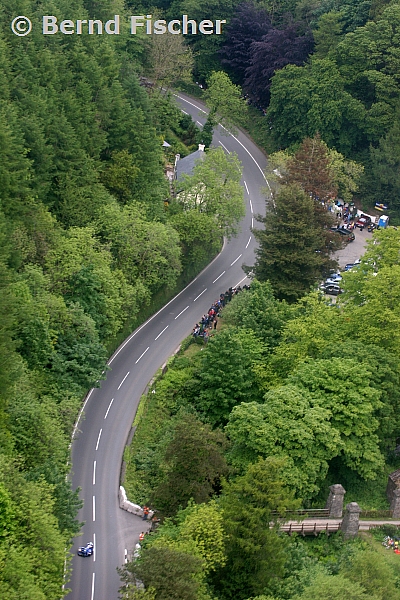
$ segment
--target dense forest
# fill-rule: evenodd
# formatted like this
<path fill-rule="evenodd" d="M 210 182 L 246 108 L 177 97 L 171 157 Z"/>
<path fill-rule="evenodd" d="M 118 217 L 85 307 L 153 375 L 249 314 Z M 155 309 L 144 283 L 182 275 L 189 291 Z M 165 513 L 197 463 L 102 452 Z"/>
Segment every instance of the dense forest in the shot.
<path fill-rule="evenodd" d="M 347 491 L 345 502 L 358 502 L 363 509 L 388 509 L 385 493 L 388 473 L 400 466 L 395 451 L 400 416 L 399 261 L 400 236 L 396 228 L 378 231 L 357 268 L 344 274 L 344 295 L 333 305 L 317 290 L 295 302 L 276 299 L 272 283 L 253 280 L 250 289 L 239 292 L 221 311 L 217 330 L 203 346 L 202 338 L 188 338 L 166 372 L 143 399 L 130 452 L 126 488 L 135 502 L 150 503 L 163 523 L 145 539 L 139 556 L 121 569 L 122 582 L 129 587 L 129 598 L 155 600 L 171 597 L 188 600 L 249 600 L 368 599 L 399 598 L 398 579 L 400 572 L 397 556 L 382 548 L 383 531 L 348 542 L 339 535 L 307 542 L 279 533 L 278 517 L 297 507 L 324 507 L 330 484 L 341 483 Z M 147 591 L 137 591 L 137 581 L 144 581 Z"/>
<path fill-rule="evenodd" d="M 125 332 L 141 321 L 157 295 L 159 302 L 204 266 L 221 247 L 222 235 L 232 233 L 243 213 L 243 194 L 237 182 L 240 176 L 235 159 L 216 149 L 202 164 L 202 174 L 219 186 L 214 166 L 235 172 L 234 179 L 228 174 L 230 196 L 224 197 L 230 209 L 204 198 L 203 211 L 171 202 L 171 189 L 163 171 L 177 151 L 183 155 L 197 148 L 199 129 L 174 106 L 168 95 L 155 88 L 150 95 L 138 82 L 150 50 L 143 40 L 97 36 L 44 37 L 37 27 L 27 38 L 13 35 L 9 23 L 22 11 L 38 23 L 43 10 L 36 2 L 17 3 L 5 0 L 0 3 L 0 315 L 0 465 L 1 530 L 0 535 L 0 596 L 11 600 L 60 598 L 66 548 L 80 527 L 76 520 L 79 498 L 66 479 L 72 428 L 85 393 L 102 378 L 107 358 Z M 109 6 L 76 1 L 72 7 L 80 17 L 108 15 Z M 53 2 L 51 10 L 61 18 L 71 16 L 71 3 Z M 163 150 L 163 139 L 168 138 L 170 146 Z M 125 10 L 117 2 L 112 10 Z"/>
<path fill-rule="evenodd" d="M 290 165 L 305 139 L 319 139 L 329 154 L 336 189 L 345 199 L 358 191 L 363 203 L 387 202 L 393 223 L 399 216 L 399 98 L 398 61 L 400 6 L 398 2 L 311 0 L 240 2 L 232 0 L 142 2 L 140 7 L 128 1 L 55 0 L 45 9 L 60 18 L 108 18 L 150 11 L 170 19 L 188 13 L 193 19 L 227 19 L 222 36 L 132 36 L 66 35 L 44 36 L 36 25 L 27 37 L 14 36 L 9 26 L 16 14 L 27 14 L 37 26 L 44 12 L 41 2 L 0 0 L 0 573 L 0 596 L 11 600 L 60 598 L 66 549 L 79 527 L 76 517 L 80 499 L 67 480 L 71 430 L 85 393 L 102 378 L 108 356 L 125 334 L 155 306 L 196 273 L 220 250 L 222 236 L 234 235 L 243 212 L 236 159 L 212 148 L 191 179 L 184 180 L 182 201 L 175 200 L 164 172 L 176 153 L 189 154 L 200 141 L 210 145 L 213 125 L 222 120 L 228 127 L 256 122 L 260 140 L 280 168 Z M 339 591 L 354 586 L 353 598 L 397 597 L 392 587 L 373 589 L 341 567 L 318 570 L 307 552 L 294 545 L 295 564 L 284 563 L 285 546 L 273 530 L 257 530 L 257 523 L 270 518 L 270 511 L 315 501 L 322 486 L 340 477 L 343 485 L 371 480 L 382 470 L 396 434 L 398 413 L 398 250 L 397 232 L 383 232 L 360 270 L 348 276 L 346 310 L 329 307 L 312 294 L 299 301 L 278 288 L 276 283 L 257 283 L 225 310 L 226 327 L 199 355 L 181 357 L 164 382 L 167 432 L 142 461 L 163 477 L 149 479 L 150 488 L 132 490 L 139 501 L 153 501 L 171 518 L 142 565 L 161 564 L 160 551 L 170 566 L 184 563 L 192 577 L 192 598 L 247 598 L 265 592 L 272 598 L 319 598 L 316 589 L 329 588 L 334 576 Z M 192 445 L 191 433 L 210 458 L 206 489 L 188 487 L 178 500 L 173 492 L 178 438 Z M 211 115 L 203 131 L 177 109 L 166 90 L 177 84 L 199 91 L 193 80 L 202 83 Z M 206 558 L 198 549 L 192 533 L 207 520 L 217 544 Z M 190 186 L 210 181 L 201 205 L 190 205 Z M 302 419 L 306 422 L 295 444 L 281 419 L 296 425 Z M 309 291 L 322 265 L 313 265 L 301 295 Z M 206 501 L 217 491 L 226 515 L 224 531 L 219 505 Z M 288 582 L 284 577 L 296 564 L 301 575 Z M 357 572 L 364 572 L 376 558 L 367 556 Z M 131 592 L 153 599 L 151 580 L 146 591 Z M 253 502 L 249 489 L 259 486 L 260 497 Z M 231 535 L 231 553 L 226 553 L 223 538 Z M 233 536 L 235 530 L 243 531 L 243 542 Z M 382 571 L 379 580 L 389 580 L 392 574 Z M 299 568 L 312 563 L 307 576 Z M 259 278 L 268 280 L 259 263 Z M 378 276 L 369 276 L 379 263 Z M 207 370 L 207 358 L 216 368 Z"/>

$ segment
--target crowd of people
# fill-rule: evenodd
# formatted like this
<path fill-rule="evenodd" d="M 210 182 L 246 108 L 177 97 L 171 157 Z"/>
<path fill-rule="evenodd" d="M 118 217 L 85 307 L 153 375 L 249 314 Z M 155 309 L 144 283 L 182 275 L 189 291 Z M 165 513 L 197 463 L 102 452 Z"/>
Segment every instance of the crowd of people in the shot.
<path fill-rule="evenodd" d="M 216 330 L 219 318 L 221 317 L 221 310 L 227 303 L 231 301 L 232 297 L 236 295 L 241 291 L 246 289 L 250 289 L 250 285 L 244 285 L 243 287 L 239 286 L 235 288 L 230 287 L 225 293 L 221 293 L 219 299 L 213 303 L 208 312 L 204 314 L 199 322 L 195 326 L 192 331 L 192 334 L 195 338 L 200 337 L 206 342 L 209 336 L 209 330 Z"/>

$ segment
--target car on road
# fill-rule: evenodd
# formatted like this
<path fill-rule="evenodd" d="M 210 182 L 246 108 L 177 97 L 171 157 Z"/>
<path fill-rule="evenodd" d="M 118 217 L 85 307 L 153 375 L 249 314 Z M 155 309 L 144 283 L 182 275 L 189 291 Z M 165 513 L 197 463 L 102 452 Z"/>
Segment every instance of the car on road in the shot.
<path fill-rule="evenodd" d="M 355 240 L 355 234 L 351 231 L 342 227 L 331 227 L 330 230 L 331 231 L 338 234 L 348 243 Z"/>
<path fill-rule="evenodd" d="M 94 545 L 93 542 L 88 542 L 85 546 L 79 547 L 77 553 L 79 556 L 83 556 L 85 557 L 90 556 L 94 555 L 93 554 Z"/>
<path fill-rule="evenodd" d="M 361 214 L 355 224 L 355 227 L 357 227 L 362 231 L 364 228 L 369 226 L 371 222 L 371 218 L 367 215 L 363 214 Z"/>
<path fill-rule="evenodd" d="M 340 286 L 336 283 L 330 283 L 328 284 L 326 283 L 321 286 L 321 288 L 326 295 L 332 295 L 336 296 L 342 293 L 343 291 Z"/>

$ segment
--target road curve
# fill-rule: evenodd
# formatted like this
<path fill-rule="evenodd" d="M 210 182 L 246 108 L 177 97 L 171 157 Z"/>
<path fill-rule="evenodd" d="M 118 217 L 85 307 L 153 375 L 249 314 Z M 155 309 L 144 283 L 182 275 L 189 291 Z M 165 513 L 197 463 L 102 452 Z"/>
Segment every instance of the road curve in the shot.
<path fill-rule="evenodd" d="M 72 446 L 72 486 L 81 488 L 80 496 L 85 502 L 77 518 L 84 523 L 81 537 L 76 539 L 72 551 L 72 575 L 67 587 L 71 590 L 67 600 L 117 600 L 120 581 L 115 567 L 124 564 L 125 548 L 132 548 L 132 519 L 138 519 L 118 508 L 118 494 L 120 469 L 124 446 L 142 393 L 153 375 L 191 331 L 195 323 L 227 287 L 239 285 L 246 278 L 241 264 L 253 264 L 255 243 L 250 228 L 256 225 L 253 214 L 265 212 L 265 202 L 262 190 L 267 185 L 263 174 L 266 164 L 265 156 L 246 135 L 239 131 L 235 137 L 220 130 L 214 134 L 213 145 L 223 147 L 226 152 L 236 152 L 243 166 L 243 179 L 246 213 L 239 235 L 224 245 L 223 250 L 211 264 L 181 292 L 152 317 L 130 335 L 111 357 L 106 380 L 101 382 L 101 387 L 91 390 L 86 399 L 82 415 L 77 425 Z M 176 98 L 182 109 L 200 123 L 205 122 L 204 104 L 180 93 Z M 77 547 L 88 541 L 95 542 L 94 557 L 85 558 L 75 556 Z"/>

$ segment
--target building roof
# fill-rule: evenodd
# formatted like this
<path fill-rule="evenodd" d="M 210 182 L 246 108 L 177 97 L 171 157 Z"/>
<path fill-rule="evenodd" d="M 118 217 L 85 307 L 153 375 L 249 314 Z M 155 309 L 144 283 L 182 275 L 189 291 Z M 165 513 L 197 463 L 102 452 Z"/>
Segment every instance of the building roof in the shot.
<path fill-rule="evenodd" d="M 176 164 L 176 178 L 179 182 L 183 175 L 192 175 L 194 168 L 198 162 L 204 160 L 205 156 L 204 147 L 203 145 L 199 145 L 199 149 L 185 157 L 178 160 Z"/>

